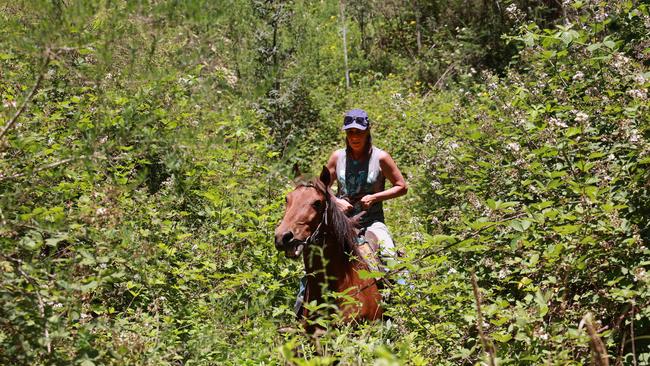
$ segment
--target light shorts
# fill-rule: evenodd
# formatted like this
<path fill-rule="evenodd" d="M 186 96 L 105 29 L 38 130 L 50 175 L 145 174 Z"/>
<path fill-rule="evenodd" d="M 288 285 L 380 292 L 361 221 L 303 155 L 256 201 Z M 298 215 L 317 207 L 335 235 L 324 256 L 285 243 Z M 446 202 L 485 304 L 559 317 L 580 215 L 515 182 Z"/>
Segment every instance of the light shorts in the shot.
<path fill-rule="evenodd" d="M 376 221 L 366 228 L 366 232 L 371 232 L 377 237 L 379 245 L 380 250 L 380 254 L 383 260 L 391 259 L 395 259 L 395 248 L 393 240 L 391 235 L 387 227 L 384 223 L 379 221 Z"/>

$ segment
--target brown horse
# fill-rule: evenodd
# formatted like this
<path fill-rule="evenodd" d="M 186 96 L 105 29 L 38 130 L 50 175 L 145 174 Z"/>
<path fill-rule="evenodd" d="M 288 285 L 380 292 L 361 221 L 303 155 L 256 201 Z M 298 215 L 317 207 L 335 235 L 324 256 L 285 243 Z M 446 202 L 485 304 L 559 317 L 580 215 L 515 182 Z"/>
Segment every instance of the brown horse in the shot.
<path fill-rule="evenodd" d="M 316 304 L 324 304 L 326 293 L 345 293 L 335 301 L 342 316 L 346 321 L 373 320 L 381 318 L 383 312 L 380 305 L 381 295 L 375 279 L 361 279 L 358 271 L 368 269 L 366 264 L 354 258 L 359 258 L 356 242 L 357 232 L 355 228 L 355 220 L 349 218 L 336 206 L 333 195 L 329 187 L 331 177 L 328 169 L 324 167 L 319 179 L 314 179 L 308 182 L 299 184 L 286 198 L 286 209 L 283 219 L 275 231 L 275 247 L 289 258 L 297 258 L 302 251 L 307 280 L 304 305 L 316 299 Z M 301 315 L 306 319 L 313 319 L 314 314 L 310 314 L 304 307 Z M 307 324 L 307 330 L 312 332 L 315 328 Z"/>

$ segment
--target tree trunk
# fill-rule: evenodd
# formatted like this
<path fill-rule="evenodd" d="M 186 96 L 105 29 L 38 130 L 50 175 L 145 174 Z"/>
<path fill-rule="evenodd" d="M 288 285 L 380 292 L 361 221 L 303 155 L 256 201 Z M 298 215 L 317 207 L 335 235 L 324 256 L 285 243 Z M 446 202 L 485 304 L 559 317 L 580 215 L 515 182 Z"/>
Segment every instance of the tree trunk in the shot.
<path fill-rule="evenodd" d="M 419 5 L 418 0 L 414 0 L 414 9 L 416 25 L 416 30 L 417 52 L 418 57 L 421 53 L 422 48 L 421 33 L 421 13 Z"/>
<path fill-rule="evenodd" d="M 350 81 L 348 65 L 347 46 L 347 31 L 345 17 L 345 7 L 344 0 L 341 0 L 339 4 L 340 12 L 340 16 L 342 24 L 342 29 L 343 49 L 344 63 L 345 71 L 346 85 L 346 89 L 349 89 L 350 85 Z"/>

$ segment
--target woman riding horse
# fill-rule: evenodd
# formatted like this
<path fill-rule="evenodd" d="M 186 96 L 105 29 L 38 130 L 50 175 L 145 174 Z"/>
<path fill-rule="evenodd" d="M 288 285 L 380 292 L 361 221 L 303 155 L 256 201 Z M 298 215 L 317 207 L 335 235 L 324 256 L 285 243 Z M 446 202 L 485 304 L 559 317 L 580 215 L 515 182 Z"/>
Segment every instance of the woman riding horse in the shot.
<path fill-rule="evenodd" d="M 342 128 L 346 133 L 346 148 L 334 151 L 329 160 L 326 168 L 328 177 L 326 187 L 327 191 L 334 181 L 331 177 L 336 177 L 338 182 L 338 197 L 332 196 L 331 199 L 339 211 L 357 216 L 363 211 L 359 224 L 367 237 L 374 237 L 380 246 L 382 259 L 389 262 L 394 256 L 394 244 L 391 236 L 384 222 L 383 201 L 403 195 L 407 192 L 407 185 L 400 171 L 391 156 L 384 151 L 373 146 L 370 131 L 370 121 L 365 111 L 358 109 L 353 109 L 345 114 Z M 308 286 L 306 277 L 301 280 L 300 289 L 294 310 L 298 316 L 305 314 L 302 303 L 310 297 L 304 293 Z M 357 245 L 353 243 L 355 255 L 366 259 L 366 264 L 370 264 L 370 269 L 377 270 L 373 264 L 372 258 L 376 255 L 368 251 L 368 245 Z M 281 247 L 282 238 L 278 238 L 278 234 L 283 235 L 282 230 L 276 230 L 276 246 Z M 386 191 L 385 187 L 386 178 L 394 185 Z M 286 218 L 289 211 L 287 207 Z"/>
<path fill-rule="evenodd" d="M 380 246 L 382 259 L 387 262 L 393 259 L 395 254 L 394 243 L 387 227 L 384 222 L 384 214 L 382 202 L 394 198 L 407 194 L 407 184 L 395 162 L 387 152 L 372 145 L 371 124 L 366 112 L 360 109 L 352 109 L 345 114 L 342 128 L 346 134 L 346 148 L 334 151 L 329 158 L 327 165 L 331 175 L 337 177 L 338 189 L 336 203 L 341 210 L 351 216 L 366 211 L 361 218 L 360 224 L 367 234 L 373 234 L 378 240 Z M 385 180 L 390 180 L 392 185 L 390 189 L 385 189 Z"/>

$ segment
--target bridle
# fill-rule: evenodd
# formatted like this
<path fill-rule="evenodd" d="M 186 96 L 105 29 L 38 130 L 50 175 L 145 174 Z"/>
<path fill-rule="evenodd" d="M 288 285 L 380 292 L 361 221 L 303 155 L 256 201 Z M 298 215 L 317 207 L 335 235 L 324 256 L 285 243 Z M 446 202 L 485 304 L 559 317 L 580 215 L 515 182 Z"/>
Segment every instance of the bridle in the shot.
<path fill-rule="evenodd" d="M 312 234 L 303 241 L 296 240 L 299 244 L 305 247 L 309 246 L 313 244 L 317 241 L 323 239 L 325 235 L 325 228 L 329 223 L 328 213 L 329 211 L 329 192 L 325 191 L 324 193 L 325 197 L 325 203 L 324 208 L 322 213 L 321 211 L 321 220 L 316 228 Z M 320 190 L 314 184 L 311 183 L 307 184 L 302 185 L 306 187 L 311 187 L 315 189 Z"/>

